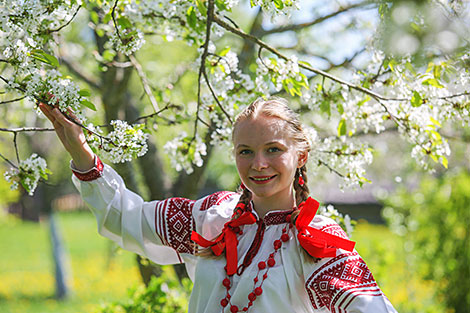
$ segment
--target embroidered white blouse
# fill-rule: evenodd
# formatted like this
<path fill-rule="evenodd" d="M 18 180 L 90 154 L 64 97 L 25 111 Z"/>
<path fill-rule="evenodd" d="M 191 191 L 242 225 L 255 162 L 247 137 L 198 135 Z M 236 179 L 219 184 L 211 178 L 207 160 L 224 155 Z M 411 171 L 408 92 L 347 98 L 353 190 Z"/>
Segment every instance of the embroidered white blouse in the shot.
<path fill-rule="evenodd" d="M 194 283 L 189 305 L 189 313 L 230 312 L 230 304 L 224 309 L 219 302 L 226 296 L 226 288 L 221 284 L 225 277 L 226 257 L 210 258 L 196 256 L 190 238 L 193 229 L 210 241 L 219 235 L 224 225 L 231 217 L 240 194 L 224 191 L 215 193 L 196 201 L 180 198 L 172 198 L 160 201 L 145 202 L 141 197 L 127 189 L 121 177 L 110 167 L 99 162 L 98 166 L 86 173 L 75 172 L 73 182 L 96 217 L 100 234 L 116 242 L 123 248 L 145 256 L 160 265 L 184 262 L 190 278 Z M 316 263 L 305 253 L 296 238 L 297 230 L 288 228 L 289 240 L 285 242 L 275 255 L 275 265 L 269 268 L 268 275 L 262 286 L 263 293 L 255 299 L 248 312 L 263 312 L 277 313 L 296 312 L 337 313 L 362 312 L 379 313 L 396 311 L 377 285 L 368 267 L 356 251 L 350 252 L 337 249 L 336 257 L 324 258 Z M 282 235 L 282 229 L 286 227 L 286 216 L 289 211 L 271 211 L 264 218 L 265 229 L 259 250 L 241 276 L 233 275 L 230 291 L 232 305 L 237 305 L 240 310 L 248 305 L 248 294 L 254 291 L 254 278 L 258 272 L 258 262 L 267 260 L 270 254 L 274 252 L 273 242 Z M 258 227 L 258 223 L 241 226 L 242 233 L 238 238 L 238 256 L 239 264 L 243 261 L 256 235 Z M 317 215 L 309 226 L 346 238 L 345 232 L 331 219 Z"/>

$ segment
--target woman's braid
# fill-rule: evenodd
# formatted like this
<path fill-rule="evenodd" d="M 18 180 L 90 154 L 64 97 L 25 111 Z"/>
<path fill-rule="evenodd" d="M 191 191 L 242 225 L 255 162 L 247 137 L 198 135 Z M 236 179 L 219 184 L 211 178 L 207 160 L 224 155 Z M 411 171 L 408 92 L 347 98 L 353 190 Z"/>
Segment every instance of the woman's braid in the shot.
<path fill-rule="evenodd" d="M 296 203 L 297 207 L 301 202 L 306 201 L 309 195 L 309 189 L 307 185 L 307 170 L 306 165 L 303 165 L 302 167 L 297 170 L 294 179 L 294 187 L 295 193 Z M 304 182 L 302 185 L 298 182 L 301 175 Z"/>

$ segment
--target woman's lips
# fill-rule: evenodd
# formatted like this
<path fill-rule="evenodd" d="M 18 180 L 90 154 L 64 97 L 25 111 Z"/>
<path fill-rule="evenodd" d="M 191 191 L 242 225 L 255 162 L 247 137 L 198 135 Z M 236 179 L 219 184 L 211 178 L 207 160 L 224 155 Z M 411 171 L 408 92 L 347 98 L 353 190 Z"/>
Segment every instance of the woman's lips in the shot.
<path fill-rule="evenodd" d="M 277 175 L 272 175 L 274 176 L 256 176 L 250 177 L 250 181 L 251 180 L 256 184 L 266 184 L 273 180 Z"/>

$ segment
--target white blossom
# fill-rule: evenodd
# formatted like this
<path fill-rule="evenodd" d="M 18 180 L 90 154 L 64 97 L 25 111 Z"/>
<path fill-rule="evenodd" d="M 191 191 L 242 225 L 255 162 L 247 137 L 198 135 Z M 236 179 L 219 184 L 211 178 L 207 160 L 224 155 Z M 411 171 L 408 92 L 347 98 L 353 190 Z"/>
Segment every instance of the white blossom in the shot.
<path fill-rule="evenodd" d="M 18 168 L 12 168 L 8 171 L 3 174 L 7 182 L 11 184 L 10 189 L 17 189 L 19 184 L 21 184 L 31 197 L 33 195 L 38 183 L 40 178 L 47 179 L 47 175 L 51 173 L 47 168 L 46 160 L 40 157 L 34 153 L 28 159 L 20 161 Z"/>

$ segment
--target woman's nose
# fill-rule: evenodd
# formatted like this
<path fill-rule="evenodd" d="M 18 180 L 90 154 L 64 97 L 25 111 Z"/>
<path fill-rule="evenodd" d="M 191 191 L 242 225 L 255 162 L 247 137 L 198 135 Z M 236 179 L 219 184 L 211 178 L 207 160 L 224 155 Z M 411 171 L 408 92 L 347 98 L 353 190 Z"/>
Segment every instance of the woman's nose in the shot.
<path fill-rule="evenodd" d="M 268 167 L 268 165 L 267 161 L 265 157 L 262 153 L 257 153 L 253 159 L 252 165 L 252 169 L 259 171 L 263 169 Z"/>

